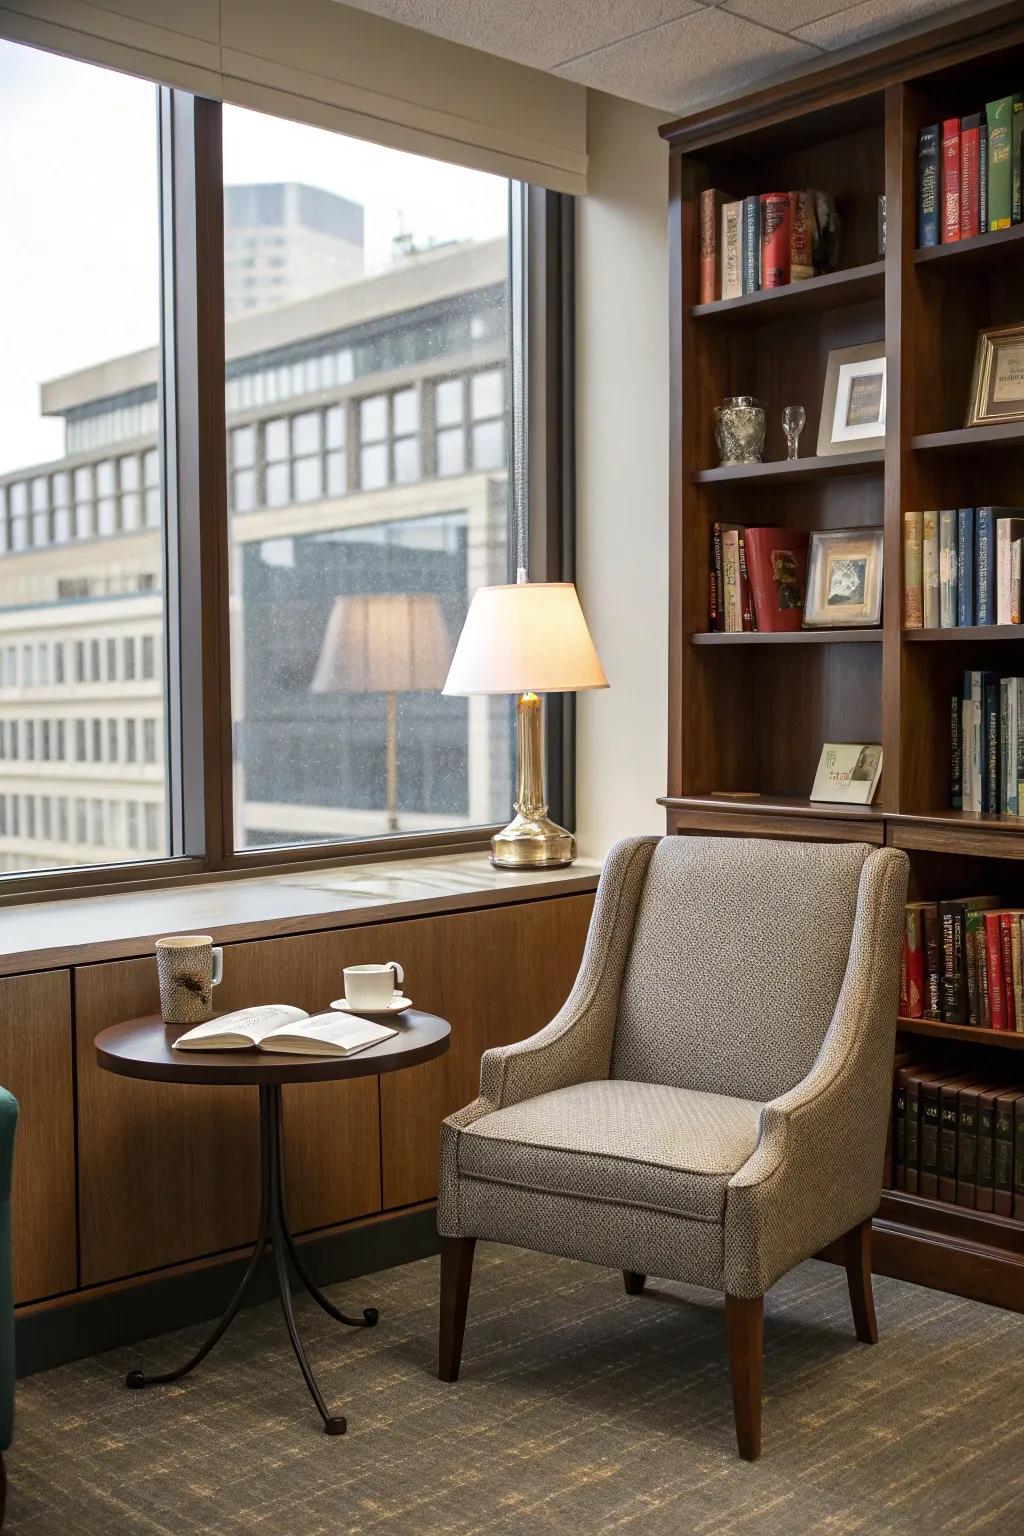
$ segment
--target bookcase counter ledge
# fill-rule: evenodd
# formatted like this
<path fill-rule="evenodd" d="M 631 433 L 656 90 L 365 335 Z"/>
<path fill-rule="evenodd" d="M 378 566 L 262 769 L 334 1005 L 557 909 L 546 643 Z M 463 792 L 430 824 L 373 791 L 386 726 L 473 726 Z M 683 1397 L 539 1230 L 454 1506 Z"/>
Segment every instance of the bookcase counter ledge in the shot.
<path fill-rule="evenodd" d="M 1014 265 L 1024 259 L 1024 225 L 1016 224 L 1007 229 L 981 234 L 949 243 L 917 248 L 913 254 L 913 264 L 925 267 L 936 265 L 943 268 L 1007 264 Z"/>
<path fill-rule="evenodd" d="M 880 644 L 882 640 L 882 630 L 878 626 L 860 628 L 784 631 L 704 631 L 691 634 L 691 643 L 695 645 L 711 646 L 732 645 L 869 643 Z"/>
<path fill-rule="evenodd" d="M 730 299 L 721 299 L 691 306 L 691 318 L 703 320 L 721 319 L 730 323 L 748 325 L 767 323 L 786 316 L 821 312 L 882 298 L 884 294 L 885 262 L 879 261 L 814 277 L 773 288 L 767 288 Z"/>
<path fill-rule="evenodd" d="M 1024 638 L 1024 625 L 1018 624 L 1001 625 L 993 624 L 938 628 L 907 628 L 902 631 L 904 639 L 912 643 L 937 643 L 987 641 L 1014 641 Z"/>
<path fill-rule="evenodd" d="M 1012 448 L 1024 446 L 1024 423 L 1017 422 L 987 424 L 916 435 L 911 437 L 911 448 L 916 452 L 928 453 L 965 454 L 988 448 Z"/>
<path fill-rule="evenodd" d="M 966 1024 L 954 1024 L 927 1017 L 913 1018 L 900 1015 L 897 1020 L 897 1028 L 903 1033 L 940 1038 L 1015 1050 L 1024 1050 L 1024 1032 L 998 1030 Z"/>
<path fill-rule="evenodd" d="M 783 459 L 751 464 L 728 464 L 696 471 L 692 477 L 693 483 L 710 485 L 751 480 L 781 479 L 789 481 L 808 480 L 821 480 L 845 475 L 872 474 L 884 468 L 884 450 L 876 449 L 828 456 L 811 456 L 794 460 Z"/>

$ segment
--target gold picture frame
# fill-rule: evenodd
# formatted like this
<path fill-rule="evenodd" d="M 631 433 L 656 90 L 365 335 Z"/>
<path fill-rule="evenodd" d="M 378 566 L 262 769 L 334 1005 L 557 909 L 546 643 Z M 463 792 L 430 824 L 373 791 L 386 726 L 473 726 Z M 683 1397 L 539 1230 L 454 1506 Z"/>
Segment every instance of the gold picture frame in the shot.
<path fill-rule="evenodd" d="M 883 540 L 881 528 L 866 528 L 812 532 L 810 538 L 802 628 L 822 628 L 877 627 L 881 621 Z"/>
<path fill-rule="evenodd" d="M 966 427 L 991 424 L 1024 422 L 1024 322 L 1012 325 L 981 330 L 978 336 L 970 395 L 965 422 Z"/>

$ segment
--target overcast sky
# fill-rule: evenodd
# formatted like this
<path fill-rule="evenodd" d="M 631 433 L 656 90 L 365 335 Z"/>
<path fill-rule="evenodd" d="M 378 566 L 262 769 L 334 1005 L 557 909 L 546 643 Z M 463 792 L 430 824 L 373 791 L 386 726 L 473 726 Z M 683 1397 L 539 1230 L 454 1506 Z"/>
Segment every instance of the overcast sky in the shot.
<path fill-rule="evenodd" d="M 63 425 L 39 416 L 39 382 L 156 342 L 158 333 L 157 208 L 155 89 L 151 84 L 0 40 L 0 205 L 4 214 L 0 240 L 0 473 L 62 456 Z M 505 180 L 238 109 L 224 108 L 224 170 L 226 182 L 300 180 L 350 197 L 364 205 L 367 266 L 374 270 L 387 263 L 392 238 L 402 227 L 418 240 L 493 237 L 507 228 L 507 184 Z"/>

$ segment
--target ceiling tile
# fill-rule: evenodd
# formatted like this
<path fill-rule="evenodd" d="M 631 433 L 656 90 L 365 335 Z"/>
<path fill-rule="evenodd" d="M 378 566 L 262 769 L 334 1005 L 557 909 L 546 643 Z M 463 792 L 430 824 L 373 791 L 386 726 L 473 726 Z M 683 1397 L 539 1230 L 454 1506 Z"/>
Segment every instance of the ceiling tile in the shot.
<path fill-rule="evenodd" d="M 796 29 L 794 35 L 804 41 L 829 50 L 845 47 L 961 4 L 963 0 L 864 0 L 858 4 Z"/>
<path fill-rule="evenodd" d="M 561 76 L 674 113 L 683 114 L 724 93 L 733 93 L 752 82 L 821 56 L 814 46 L 768 29 L 720 9 L 707 9 L 586 55 L 555 69 Z"/>
<path fill-rule="evenodd" d="M 720 0 L 722 9 L 766 26 L 776 31 L 789 33 L 825 17 L 860 3 L 860 0 Z"/>
<path fill-rule="evenodd" d="M 517 62 L 548 68 L 702 8 L 702 0 L 631 0 L 627 6 L 622 0 L 485 0 L 343 0 L 356 8 Z"/>

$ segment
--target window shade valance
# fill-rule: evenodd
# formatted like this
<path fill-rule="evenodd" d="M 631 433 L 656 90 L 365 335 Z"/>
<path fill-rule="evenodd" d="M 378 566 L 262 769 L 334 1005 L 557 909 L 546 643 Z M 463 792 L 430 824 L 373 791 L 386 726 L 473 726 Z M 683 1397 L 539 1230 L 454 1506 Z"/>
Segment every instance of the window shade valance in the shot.
<path fill-rule="evenodd" d="M 218 99 L 399 148 L 576 194 L 586 191 L 586 93 L 584 87 L 326 0 L 149 0 L 116 0 L 116 9 L 79 0 L 8 0 L 0 5 L 0 35 Z"/>

